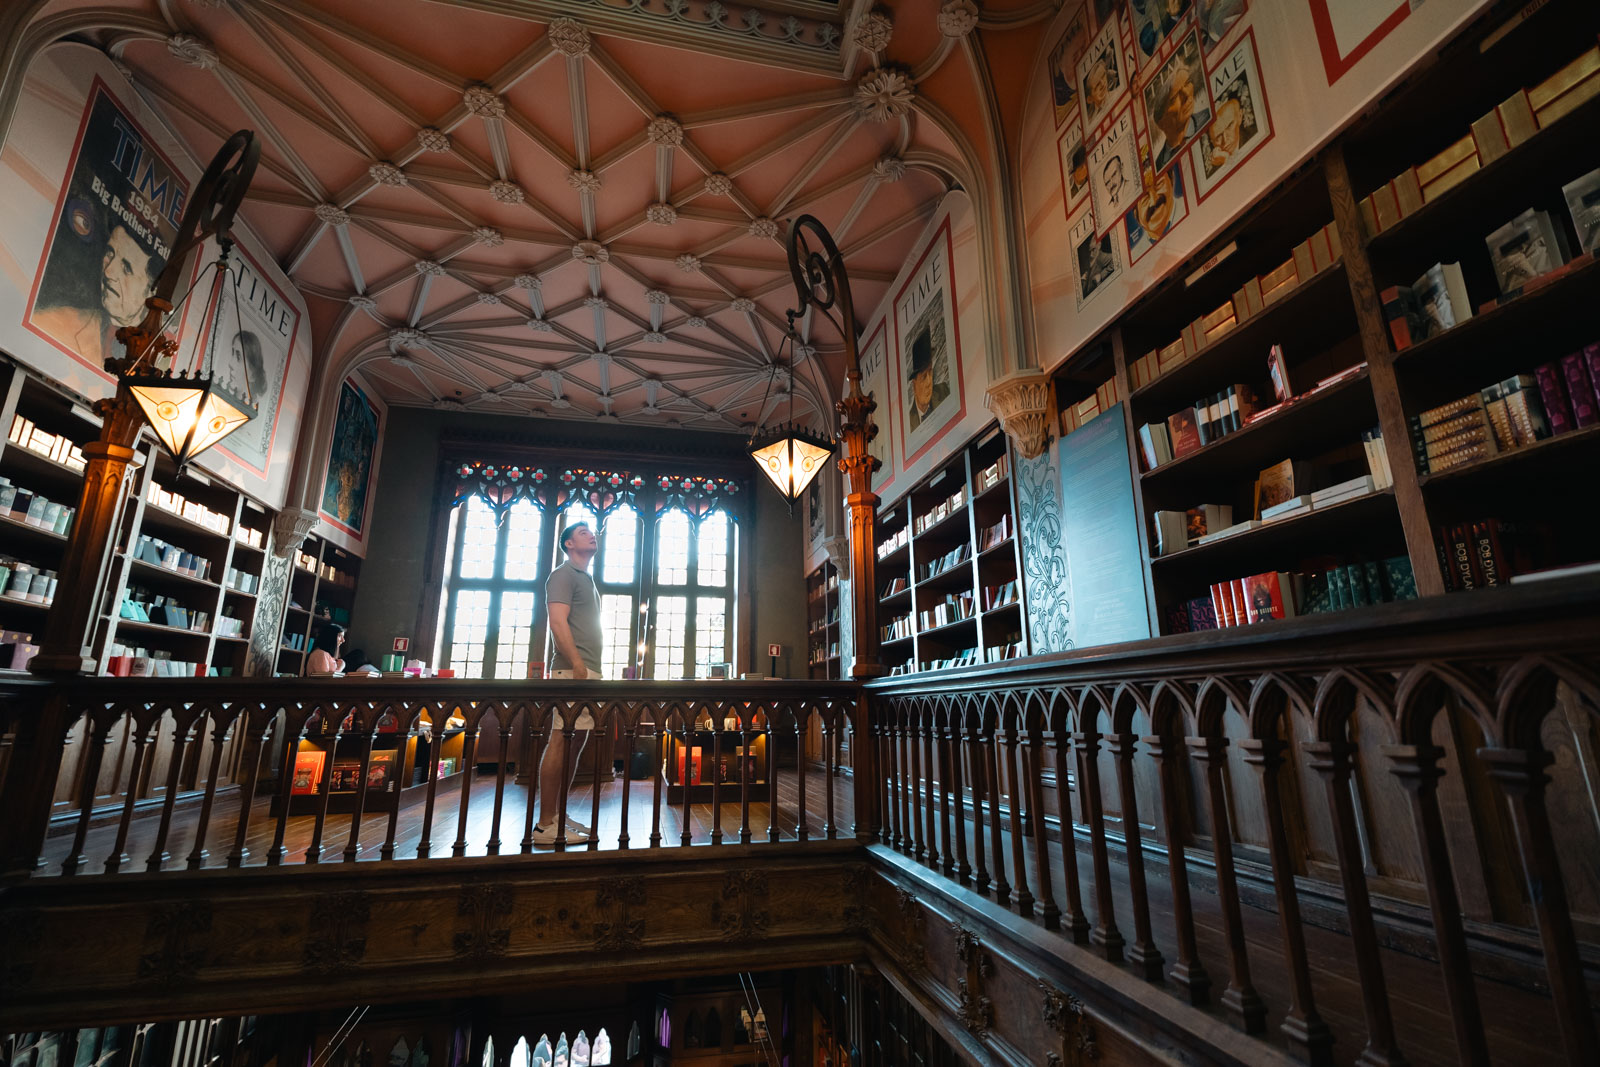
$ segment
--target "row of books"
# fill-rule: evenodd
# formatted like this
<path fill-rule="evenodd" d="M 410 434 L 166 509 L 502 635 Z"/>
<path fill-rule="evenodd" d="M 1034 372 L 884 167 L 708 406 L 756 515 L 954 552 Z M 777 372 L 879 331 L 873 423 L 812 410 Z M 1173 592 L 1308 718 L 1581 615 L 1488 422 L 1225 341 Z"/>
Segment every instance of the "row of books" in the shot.
<path fill-rule="evenodd" d="M 1019 582 L 1016 579 L 990 586 L 985 586 L 982 592 L 983 611 L 987 612 L 1010 606 L 1019 602 L 1020 590 Z"/>
<path fill-rule="evenodd" d="M 199 662 L 176 659 L 171 652 L 115 645 L 106 659 L 105 670 L 107 675 L 118 677 L 159 677 L 178 678 L 219 676 L 225 670 L 231 674 L 231 668 L 222 669 L 211 667 Z"/>
<path fill-rule="evenodd" d="M 1532 89 L 1520 90 L 1471 125 L 1471 132 L 1423 164 L 1406 169 L 1359 202 L 1363 225 L 1369 237 L 1385 231 L 1470 176 L 1484 165 L 1504 155 L 1600 92 L 1600 47 L 1593 47 Z"/>
<path fill-rule="evenodd" d="M 1215 583 L 1208 594 L 1178 605 L 1169 613 L 1168 624 L 1172 632 L 1188 632 L 1255 624 L 1383 602 L 1416 599 L 1417 593 L 1409 557 L 1402 555 L 1378 561 L 1366 560 L 1334 565 L 1313 573 L 1271 571 Z"/>
<path fill-rule="evenodd" d="M 1062 410 L 1060 417 L 1061 433 L 1063 437 L 1068 435 L 1103 413 L 1107 412 L 1126 399 L 1120 376 L 1114 376 L 1098 386 L 1092 395 Z"/>
<path fill-rule="evenodd" d="M 1600 561 L 1586 561 L 1575 564 L 1559 563 L 1559 557 L 1550 547 L 1550 529 L 1542 523 L 1526 521 L 1507 521 L 1492 516 L 1438 527 L 1436 545 L 1447 588 L 1451 592 L 1536 581 L 1565 579 L 1600 572 Z"/>
<path fill-rule="evenodd" d="M 927 512 L 914 520 L 913 527 L 918 535 L 948 518 L 953 513 L 965 505 L 967 501 L 967 491 L 965 486 L 961 486 L 947 498 L 940 502 Z"/>
<path fill-rule="evenodd" d="M 1305 282 L 1338 262 L 1343 253 L 1334 223 L 1330 222 L 1294 248 L 1289 259 L 1267 273 L 1247 279 L 1229 302 L 1192 321 L 1173 342 L 1144 356 L 1130 364 L 1129 373 L 1133 388 L 1138 389 L 1162 376 Z M 1236 249 L 1231 243 L 1189 277 L 1191 283 Z"/>
<path fill-rule="evenodd" d="M 919 581 L 926 581 L 968 561 L 971 557 L 971 544 L 964 542 L 936 558 L 918 566 L 917 573 Z"/>
<path fill-rule="evenodd" d="M 996 547 L 1010 539 L 1012 535 L 1009 511 L 1002 516 L 998 522 L 979 531 L 979 546 L 981 552 Z"/>
<path fill-rule="evenodd" d="M 241 525 L 236 526 L 234 533 L 234 538 L 237 543 L 259 550 L 263 547 L 264 534 L 262 530 Z"/>
<path fill-rule="evenodd" d="M 134 558 L 150 565 L 201 580 L 210 580 L 211 561 L 203 557 L 149 535 L 140 535 L 135 545 Z"/>
<path fill-rule="evenodd" d="M 19 485 L 13 486 L 8 478 L 0 475 L 0 513 L 16 521 L 66 537 L 69 533 L 76 508 L 52 500 L 40 493 Z"/>
<path fill-rule="evenodd" d="M 946 596 L 944 600 L 924 610 L 918 612 L 918 630 L 922 632 L 970 619 L 974 616 L 974 599 L 971 593 L 954 593 Z"/>
<path fill-rule="evenodd" d="M 1139 431 L 1142 458 L 1150 470 L 1174 459 L 1181 458 L 1244 427 L 1257 406 L 1256 394 L 1249 385 L 1236 383 L 1168 416 L 1164 423 L 1145 424 Z"/>
<path fill-rule="evenodd" d="M 1530 445 L 1551 436 L 1600 423 L 1600 342 L 1538 367 L 1533 374 L 1519 374 L 1415 415 L 1410 420 L 1413 450 L 1420 473 L 1435 473 Z"/>
<path fill-rule="evenodd" d="M 345 587 L 354 588 L 356 584 L 355 574 L 338 569 L 329 561 L 321 561 L 313 554 L 302 551 L 297 553 L 297 566 L 301 569 L 316 574 L 321 582 Z"/>
<path fill-rule="evenodd" d="M 231 567 L 226 569 L 224 584 L 227 588 L 254 595 L 259 591 L 260 576 Z"/>
<path fill-rule="evenodd" d="M 810 650 L 809 664 L 814 666 L 839 657 L 839 642 L 831 642 L 826 647 L 819 646 Z"/>
<path fill-rule="evenodd" d="M 809 628 L 808 632 L 813 634 L 823 632 L 840 621 L 840 611 L 836 605 L 826 616 L 815 621 Z"/>
<path fill-rule="evenodd" d="M 881 642 L 886 643 L 911 637 L 913 633 L 911 616 L 909 612 L 895 618 L 881 627 Z"/>
<path fill-rule="evenodd" d="M 809 602 L 815 602 L 823 599 L 838 588 L 838 574 L 830 574 L 826 581 L 813 590 L 808 597 Z"/>
<path fill-rule="evenodd" d="M 1233 527 L 1232 506 L 1224 504 L 1202 504 L 1183 510 L 1157 510 L 1153 516 L 1158 556 L 1164 556 L 1199 543 L 1208 533 L 1222 531 Z"/>
<path fill-rule="evenodd" d="M 910 527 L 902 527 L 902 528 L 878 544 L 876 551 L 880 560 L 906 546 L 909 542 L 910 532 Z"/>
<path fill-rule="evenodd" d="M 883 588 L 880 594 L 880 599 L 885 599 L 903 592 L 909 588 L 909 579 L 905 576 L 899 576 L 892 579 Z"/>
<path fill-rule="evenodd" d="M 151 594 L 149 590 L 136 586 L 130 588 L 128 596 L 122 600 L 119 609 L 120 617 L 132 621 L 158 624 L 203 633 L 208 631 L 210 616 L 208 612 L 187 608 L 179 601 L 169 596 Z"/>
<path fill-rule="evenodd" d="M 40 428 L 23 416 L 15 414 L 8 436 L 8 441 L 46 458 L 75 472 L 81 472 L 86 464 L 81 451 L 75 443 L 63 435 L 54 434 Z"/>
<path fill-rule="evenodd" d="M 977 473 L 974 478 L 975 489 L 976 493 L 983 493 L 997 485 L 1009 475 L 1009 461 L 1007 455 L 1002 455 L 988 467 Z"/>
<path fill-rule="evenodd" d="M 982 662 L 978 648 L 974 646 L 963 649 L 948 657 L 930 659 L 923 662 L 920 669 L 926 671 L 934 671 L 951 669 L 976 664 Z"/>
<path fill-rule="evenodd" d="M 1009 634 L 1003 643 L 989 646 L 984 650 L 984 656 L 985 662 L 993 663 L 1018 657 L 1022 654 L 1022 645 L 1020 639 L 1020 634 Z"/>
<path fill-rule="evenodd" d="M 231 533 L 232 517 L 216 511 L 196 501 L 190 500 L 179 493 L 165 489 L 152 481 L 147 496 L 147 504 L 175 515 L 221 536 L 227 536 Z"/>

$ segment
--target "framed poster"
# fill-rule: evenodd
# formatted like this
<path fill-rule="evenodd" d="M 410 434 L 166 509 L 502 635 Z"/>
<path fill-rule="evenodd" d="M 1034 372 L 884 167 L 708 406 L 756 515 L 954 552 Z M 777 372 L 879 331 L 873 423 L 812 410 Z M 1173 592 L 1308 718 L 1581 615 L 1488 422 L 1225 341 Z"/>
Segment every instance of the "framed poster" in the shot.
<path fill-rule="evenodd" d="M 1142 90 L 1155 170 L 1159 171 L 1167 168 L 1207 125 L 1212 115 L 1198 34 L 1190 31 Z"/>
<path fill-rule="evenodd" d="M 897 379 L 903 462 L 908 467 L 966 413 L 953 279 L 953 245 L 949 218 L 934 234 L 893 303 L 898 361 Z"/>
<path fill-rule="evenodd" d="M 232 291 L 221 294 L 213 321 L 206 323 L 199 342 L 208 353 L 215 379 L 234 394 L 248 397 L 257 407 L 257 415 L 215 447 L 259 477 L 264 477 L 277 430 L 290 361 L 300 322 L 300 313 L 295 303 L 265 274 L 256 259 L 239 244 L 229 262 L 234 266 Z M 198 269 L 216 261 L 216 245 L 207 241 Z"/>
<path fill-rule="evenodd" d="M 1203 199 L 1272 137 L 1272 129 L 1268 103 L 1261 83 L 1253 30 L 1248 30 L 1209 75 L 1209 89 L 1213 108 L 1212 119 L 1204 135 L 1195 139 L 1191 149 L 1192 170 L 1199 198 Z"/>
<path fill-rule="evenodd" d="M 145 315 L 145 303 L 166 263 L 186 204 L 189 184 L 98 76 L 93 81 L 24 316 L 24 326 L 109 385 L 114 380 L 104 369 L 105 359 L 123 354 L 115 330 L 138 323 Z"/>
<path fill-rule="evenodd" d="M 1156 58 L 1165 39 L 1175 32 L 1191 7 L 1191 0 L 1129 0 L 1129 11 L 1131 18 L 1137 65 L 1142 68 L 1148 62 Z"/>
<path fill-rule="evenodd" d="M 1332 4 L 1327 0 L 1308 0 L 1313 23 L 1328 85 L 1332 85 L 1350 71 L 1356 63 L 1399 26 L 1410 14 L 1416 3 L 1412 0 L 1338 0 Z"/>
<path fill-rule="evenodd" d="M 1204 48 L 1208 54 L 1225 40 L 1233 28 L 1239 23 L 1248 9 L 1248 0 L 1195 0 L 1196 24 Z"/>
<path fill-rule="evenodd" d="M 820 473 L 812 479 L 805 493 L 805 510 L 808 548 L 813 548 L 822 541 L 825 531 L 825 513 L 822 492 L 822 479 Z"/>
<path fill-rule="evenodd" d="M 1072 263 L 1076 281 L 1075 294 L 1080 308 L 1108 282 L 1120 272 L 1121 266 L 1117 258 L 1112 229 L 1097 235 L 1092 211 L 1086 211 L 1071 228 L 1069 241 L 1072 251 Z"/>
<path fill-rule="evenodd" d="M 868 444 L 868 453 L 879 460 L 879 469 L 873 476 L 872 483 L 875 490 L 888 482 L 893 476 L 894 469 L 892 444 L 893 400 L 890 384 L 887 318 L 880 319 L 864 345 L 859 350 L 863 377 L 862 390 L 876 401 L 877 406 L 870 418 L 880 431 Z"/>
<path fill-rule="evenodd" d="M 1081 4 L 1068 18 L 1060 37 L 1051 49 L 1048 57 L 1047 74 L 1050 84 L 1055 126 L 1058 129 L 1078 114 L 1078 84 L 1076 74 L 1077 64 L 1088 39 L 1088 23 L 1085 7 Z"/>
<path fill-rule="evenodd" d="M 1128 74 L 1121 44 L 1118 19 L 1114 15 L 1101 26 L 1078 62 L 1077 73 L 1085 133 L 1091 133 L 1113 113 L 1128 93 Z"/>
<path fill-rule="evenodd" d="M 354 379 L 348 378 L 340 386 L 337 414 L 318 511 L 321 520 L 343 535 L 344 547 L 359 550 L 366 540 L 385 414 L 384 406 L 359 386 Z"/>
<path fill-rule="evenodd" d="M 1187 216 L 1188 208 L 1182 160 L 1175 161 L 1167 170 L 1149 178 L 1147 187 L 1136 203 L 1126 213 L 1124 222 L 1128 240 L 1129 264 L 1136 262 Z"/>
<path fill-rule="evenodd" d="M 1113 227 L 1141 193 L 1140 174 L 1131 105 L 1126 108 L 1088 153 L 1089 183 L 1095 218 L 1101 233 Z"/>
<path fill-rule="evenodd" d="M 1076 206 L 1088 192 L 1089 178 L 1087 151 L 1082 136 L 1081 125 L 1073 123 L 1058 137 L 1058 151 L 1064 201 L 1069 219 Z"/>

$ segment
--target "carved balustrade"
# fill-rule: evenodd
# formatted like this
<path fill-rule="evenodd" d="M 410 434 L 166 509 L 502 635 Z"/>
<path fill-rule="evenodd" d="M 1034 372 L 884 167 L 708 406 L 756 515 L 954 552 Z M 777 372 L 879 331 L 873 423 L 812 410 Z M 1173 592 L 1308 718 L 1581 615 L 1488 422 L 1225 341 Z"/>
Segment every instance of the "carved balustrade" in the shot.
<path fill-rule="evenodd" d="M 1402 1063 L 1386 962 L 1394 949 L 1432 962 L 1463 1062 L 1488 1062 L 1477 992 L 1483 973 L 1519 959 L 1523 988 L 1548 991 L 1566 1060 L 1599 1063 L 1589 987 L 1600 985 L 1600 817 L 1591 787 L 1600 767 L 1600 601 L 1591 590 L 1513 590 L 1387 607 L 1346 621 L 1334 616 L 1061 656 L 1045 661 L 878 682 L 868 686 L 867 737 L 881 768 L 868 787 L 882 813 L 873 839 L 1200 1006 L 1216 1000 L 1241 1029 L 1258 1034 L 1280 1018 L 1281 1042 L 1309 1062 L 1329 1062 L 1335 1037 L 1365 1063 Z M 1358 979 L 1363 1029 L 1338 1035 L 1316 1002 L 1326 962 L 1307 950 L 1308 931 L 1342 932 L 1348 973 Z M 1202 962 L 1195 932 L 1203 901 L 1203 925 L 1222 934 Z M 1275 911 L 1276 922 L 1246 921 Z"/>
<path fill-rule="evenodd" d="M 555 842 L 553 851 L 830 840 L 855 836 L 852 779 L 839 773 L 860 695 L 853 683 L 631 683 L 320 679 L 267 680 L 104 679 L 0 684 L 0 793 L 12 815 L 0 829 L 0 858 L 11 875 L 79 875 L 364 860 L 395 860 L 532 853 L 535 825 L 553 811 L 597 828 L 586 843 Z M 558 734 L 566 739 L 559 797 L 541 798 L 538 768 Z M 702 774 L 684 789 L 673 753 L 699 748 Z M 456 773 L 441 776 L 440 745 L 459 736 Z M 325 755 L 296 783 L 296 755 L 310 746 Z M 388 749 L 385 771 L 374 774 L 374 752 Z M 336 759 L 355 772 L 334 783 Z"/>

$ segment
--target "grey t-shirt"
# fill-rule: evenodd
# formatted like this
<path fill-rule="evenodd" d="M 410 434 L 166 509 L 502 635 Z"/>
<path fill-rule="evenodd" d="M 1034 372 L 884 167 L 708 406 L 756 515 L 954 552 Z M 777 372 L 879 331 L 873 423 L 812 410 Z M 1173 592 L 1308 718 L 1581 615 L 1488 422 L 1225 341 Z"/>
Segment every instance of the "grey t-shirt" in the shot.
<path fill-rule="evenodd" d="M 587 669 L 597 676 L 601 670 L 601 653 L 603 644 L 598 595 L 592 575 L 566 561 L 552 571 L 546 582 L 547 604 L 570 604 L 568 621 L 575 646 Z M 552 668 L 556 670 L 571 670 L 572 666 L 561 653 L 552 636 L 553 661 Z"/>

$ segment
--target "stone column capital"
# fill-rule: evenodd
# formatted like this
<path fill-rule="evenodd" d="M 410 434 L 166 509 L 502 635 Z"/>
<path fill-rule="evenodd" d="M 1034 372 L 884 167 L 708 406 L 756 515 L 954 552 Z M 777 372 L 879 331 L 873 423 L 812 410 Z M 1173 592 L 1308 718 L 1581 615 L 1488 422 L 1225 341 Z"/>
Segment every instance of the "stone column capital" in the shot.
<path fill-rule="evenodd" d="M 1003 428 L 1021 455 L 1028 459 L 1036 458 L 1043 453 L 1049 441 L 1054 418 L 1049 376 L 1040 370 L 1014 371 L 994 381 L 985 394 L 985 404 L 998 418 Z"/>

